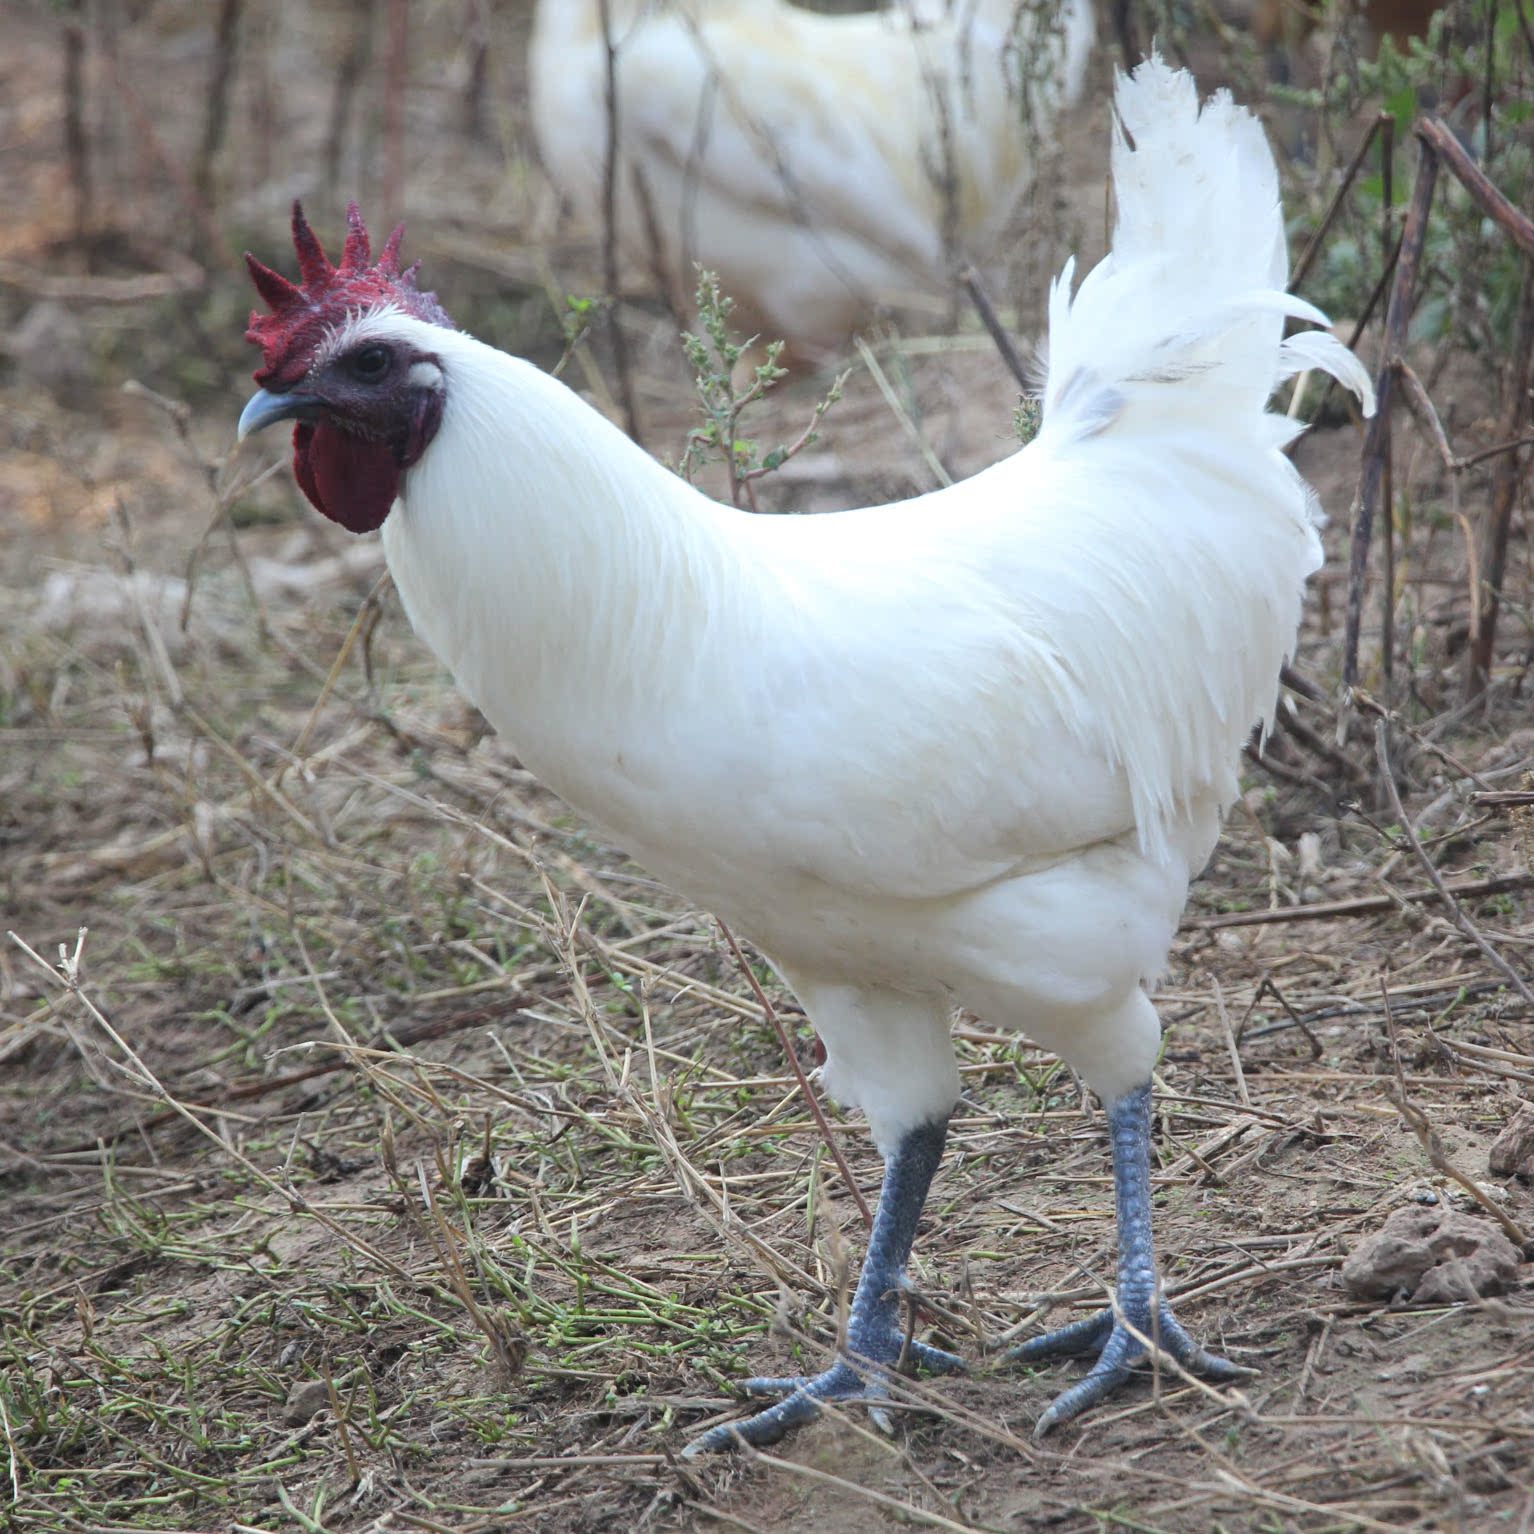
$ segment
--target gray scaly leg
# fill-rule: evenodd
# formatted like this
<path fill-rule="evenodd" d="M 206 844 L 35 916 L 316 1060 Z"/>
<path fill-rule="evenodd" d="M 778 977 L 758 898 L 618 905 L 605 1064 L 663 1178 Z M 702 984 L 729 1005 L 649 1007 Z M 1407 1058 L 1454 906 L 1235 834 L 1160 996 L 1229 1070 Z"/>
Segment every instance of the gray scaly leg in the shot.
<path fill-rule="evenodd" d="M 878 1401 L 889 1394 L 881 1372 L 897 1367 L 906 1340 L 900 1322 L 899 1298 L 919 1218 L 943 1151 L 948 1124 L 943 1120 L 923 1124 L 905 1134 L 888 1162 L 868 1249 L 852 1299 L 845 1356 L 819 1375 L 748 1379 L 742 1386 L 750 1395 L 781 1395 L 785 1398 L 748 1418 L 716 1427 L 690 1444 L 684 1452 L 689 1456 L 736 1447 L 742 1442 L 759 1447 L 778 1441 L 787 1430 L 818 1416 L 822 1402 Z M 939 1371 L 962 1370 L 964 1362 L 955 1355 L 913 1340 L 909 1346 L 908 1361 Z"/>
<path fill-rule="evenodd" d="M 1148 1355 L 1140 1336 L 1152 1339 L 1158 1349 L 1191 1373 L 1222 1382 L 1245 1377 L 1253 1372 L 1206 1351 L 1188 1335 L 1165 1302 L 1159 1302 L 1153 1241 L 1149 1162 L 1151 1089 L 1148 1083 L 1118 1099 L 1109 1109 L 1119 1244 L 1117 1310 L 1105 1310 L 1023 1344 L 1003 1355 L 1005 1360 L 1029 1364 L 1058 1357 L 1097 1353 L 1095 1365 L 1081 1381 L 1055 1399 L 1036 1424 L 1037 1437 L 1105 1400 Z"/>

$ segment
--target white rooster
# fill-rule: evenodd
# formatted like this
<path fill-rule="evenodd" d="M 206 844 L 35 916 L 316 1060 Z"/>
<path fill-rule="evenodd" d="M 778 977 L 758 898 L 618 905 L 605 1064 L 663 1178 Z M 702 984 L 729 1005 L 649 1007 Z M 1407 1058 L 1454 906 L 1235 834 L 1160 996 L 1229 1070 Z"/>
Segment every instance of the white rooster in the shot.
<path fill-rule="evenodd" d="M 1271 713 L 1280 665 L 1294 644 L 1305 580 L 1321 561 L 1313 497 L 1281 450 L 1301 428 L 1264 408 L 1275 383 L 1304 366 L 1326 369 L 1373 406 L 1365 370 L 1324 331 L 1282 339 L 1286 317 L 1323 318 L 1284 290 L 1287 264 L 1275 166 L 1258 122 L 1220 93 L 1200 111 L 1193 78 L 1151 59 L 1118 84 L 1113 252 L 1073 291 L 1069 264 L 1051 293 L 1043 427 L 1030 445 L 964 483 L 898 504 L 816 516 L 753 516 L 716 504 L 659 465 L 556 380 L 456 330 L 398 262 L 398 230 L 374 267 L 356 207 L 340 268 L 331 267 L 295 208 L 302 288 L 247 258 L 272 314 L 251 319 L 265 362 L 239 431 L 294 419 L 297 477 L 318 510 L 356 532 L 378 527 L 410 621 L 536 774 L 672 885 L 753 937 L 803 1003 L 826 1046 L 826 1085 L 865 1112 L 887 1167 L 875 1225 L 852 1303 L 846 1354 L 819 1376 L 751 1383 L 784 1398 L 698 1444 L 766 1443 L 831 1400 L 876 1398 L 903 1349 L 896 1297 L 959 1087 L 949 1025 L 956 1005 L 1029 1036 L 1071 1062 L 1109 1111 L 1119 1230 L 1118 1308 L 1024 1345 L 1021 1358 L 1093 1353 L 1092 1371 L 1043 1413 L 1041 1431 L 1102 1399 L 1143 1357 L 1146 1336 L 1188 1368 L 1219 1379 L 1239 1371 L 1194 1343 L 1158 1295 L 1149 1191 L 1150 1079 L 1160 1028 L 1146 988 L 1163 968 L 1190 882 L 1212 851 L 1248 731 Z M 918 1341 L 909 1356 L 937 1369 L 959 1361 Z"/>
<path fill-rule="evenodd" d="M 781 0 L 610 0 L 617 110 L 616 225 L 620 243 L 641 266 L 658 267 L 673 295 L 693 292 L 695 263 L 715 272 L 767 339 L 782 338 L 805 357 L 831 351 L 879 306 L 943 290 L 963 259 L 983 259 L 1032 177 L 1038 150 L 1060 107 L 1079 96 L 1093 33 L 1092 0 L 902 0 L 878 13 L 822 16 Z M 561 193 L 594 225 L 601 222 L 608 150 L 607 57 L 599 0 L 540 0 L 529 55 L 531 112 L 543 162 Z"/>

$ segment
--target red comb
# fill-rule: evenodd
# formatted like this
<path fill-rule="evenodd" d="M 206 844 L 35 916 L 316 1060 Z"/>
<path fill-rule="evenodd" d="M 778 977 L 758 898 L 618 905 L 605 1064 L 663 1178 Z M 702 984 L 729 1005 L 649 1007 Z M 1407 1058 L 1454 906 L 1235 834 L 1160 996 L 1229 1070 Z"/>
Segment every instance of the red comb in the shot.
<path fill-rule="evenodd" d="M 252 313 L 245 339 L 263 348 L 263 367 L 253 376 L 261 386 L 291 386 L 307 372 L 313 350 L 326 333 L 353 313 L 388 304 L 435 325 L 453 326 L 434 294 L 417 290 L 419 262 L 401 271 L 399 252 L 405 225 L 395 227 L 375 264 L 371 263 L 371 241 L 355 200 L 347 208 L 348 229 L 339 266 L 332 264 L 304 215 L 299 201 L 293 204 L 292 229 L 302 285 L 294 283 L 247 252 L 245 258 L 252 280 L 271 314 Z"/>

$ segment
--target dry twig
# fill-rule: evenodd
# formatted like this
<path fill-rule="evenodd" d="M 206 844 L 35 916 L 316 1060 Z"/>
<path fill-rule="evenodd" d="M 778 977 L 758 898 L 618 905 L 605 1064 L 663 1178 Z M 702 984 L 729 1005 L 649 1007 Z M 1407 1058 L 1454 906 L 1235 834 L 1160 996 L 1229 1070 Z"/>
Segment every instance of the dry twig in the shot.
<path fill-rule="evenodd" d="M 1343 685 L 1352 687 L 1358 679 L 1358 654 L 1369 545 L 1386 467 L 1389 425 L 1396 374 L 1395 362 L 1404 349 L 1407 328 L 1415 301 L 1417 276 L 1425 244 L 1439 160 L 1426 141 L 1420 147 L 1417 178 L 1406 219 L 1387 311 L 1382 349 L 1383 359 L 1375 381 L 1376 410 L 1366 431 L 1361 482 L 1355 505 L 1350 550 L 1343 666 Z"/>
<path fill-rule="evenodd" d="M 1394 1088 L 1387 1090 L 1387 1094 L 1404 1121 L 1416 1136 L 1434 1169 L 1455 1183 L 1501 1226 L 1515 1246 L 1521 1251 L 1529 1249 L 1529 1243 L 1519 1225 L 1472 1179 L 1453 1163 L 1428 1117 L 1410 1098 L 1401 1064 L 1398 1038 L 1387 981 L 1381 976 L 1380 988 L 1391 1046 L 1392 1063 L 1396 1079 Z"/>
<path fill-rule="evenodd" d="M 617 78 L 618 46 L 613 33 L 612 0 L 599 0 L 598 10 L 605 55 L 604 92 L 606 123 L 602 194 L 603 268 L 618 389 L 624 415 L 625 428 L 632 439 L 640 443 L 639 420 L 627 339 L 619 316 L 618 210 L 617 206 L 621 131 Z"/>
<path fill-rule="evenodd" d="M 1380 769 L 1380 776 L 1401 833 L 1422 866 L 1440 899 L 1448 906 L 1457 926 L 1480 950 L 1497 971 L 1504 976 L 1527 1004 L 1534 1008 L 1534 992 L 1524 979 L 1477 928 L 1428 855 L 1407 816 L 1395 783 L 1389 758 L 1386 720 L 1376 720 L 1376 756 Z"/>
<path fill-rule="evenodd" d="M 773 1026 L 800 1091 L 816 1122 L 823 1140 L 834 1160 L 845 1186 L 858 1206 L 866 1228 L 872 1230 L 873 1215 L 845 1159 L 816 1094 L 804 1071 L 790 1037 L 777 1010 L 756 977 L 731 931 L 721 920 L 718 926 L 759 1004 Z"/>
<path fill-rule="evenodd" d="M 1343 665 L 1343 684 L 1351 688 L 1357 681 L 1364 584 L 1376 510 L 1384 488 L 1388 518 L 1390 417 L 1395 387 L 1401 377 L 1407 335 L 1440 163 L 1448 168 L 1482 210 L 1534 261 L 1534 221 L 1517 210 L 1477 167 L 1449 129 L 1437 119 L 1421 119 L 1414 129 L 1419 142 L 1418 175 L 1401 240 L 1387 311 L 1381 363 L 1376 382 L 1377 408 L 1366 435 L 1360 486 L 1355 505 L 1350 550 Z M 1508 447 L 1509 457 L 1499 465 L 1497 487 L 1480 546 L 1481 596 L 1473 610 L 1471 656 L 1465 684 L 1471 697 L 1483 690 L 1489 674 L 1496 627 L 1497 597 L 1504 571 L 1508 530 L 1519 479 L 1516 445 Z M 1529 386 L 1534 353 L 1534 267 L 1526 270 L 1511 349 L 1507 399 L 1500 435 L 1506 444 L 1521 444 L 1530 418 Z M 1447 462 L 1456 467 L 1440 428 L 1436 437 Z"/>

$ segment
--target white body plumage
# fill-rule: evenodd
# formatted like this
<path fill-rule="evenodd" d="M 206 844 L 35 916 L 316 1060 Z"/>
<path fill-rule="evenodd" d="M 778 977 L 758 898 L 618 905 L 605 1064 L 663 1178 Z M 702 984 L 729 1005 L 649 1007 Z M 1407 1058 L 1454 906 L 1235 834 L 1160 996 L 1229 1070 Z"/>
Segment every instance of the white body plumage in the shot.
<path fill-rule="evenodd" d="M 754 517 L 717 505 L 670 474 L 553 379 L 470 338 L 388 310 L 361 316 L 352 335 L 400 335 L 440 359 L 446 391 L 441 426 L 383 526 L 388 560 L 412 624 L 535 773 L 665 880 L 751 936 L 778 965 L 825 1039 L 831 1089 L 865 1109 L 882 1148 L 951 1107 L 959 1087 L 947 1025 L 957 1004 L 1060 1052 L 1109 1100 L 1148 1080 L 1159 1029 L 1145 989 L 1163 966 L 1190 880 L 1211 852 L 1246 733 L 1269 713 L 1319 548 L 1312 497 L 1280 449 L 1296 429 L 1263 408 L 1274 383 L 1300 366 L 1324 366 L 1367 397 L 1364 371 L 1333 339 L 1314 333 L 1283 342 L 1283 313 L 1316 314 L 1282 292 L 1285 266 L 1275 169 L 1257 123 L 1219 97 L 1199 115 L 1191 79 L 1148 64 L 1118 94 L 1130 140 L 1113 151 L 1120 212 L 1113 253 L 1070 297 L 1068 271 L 1053 295 L 1044 426 L 1036 441 L 968 482 L 896 505 L 798 518 Z"/>
<path fill-rule="evenodd" d="M 1032 178 L 1036 156 L 1060 107 L 1080 93 L 1093 33 L 1091 0 L 1063 0 L 1057 24 L 1045 25 L 1036 6 L 1015 0 L 900 0 L 884 12 L 822 16 L 779 0 L 611 0 L 621 164 L 615 177 L 618 234 L 625 248 L 646 269 L 657 261 L 673 288 L 690 298 L 696 262 L 711 271 L 767 332 L 806 350 L 831 348 L 874 309 L 943 289 L 961 258 L 983 258 Z M 600 219 L 607 152 L 607 56 L 597 0 L 540 0 L 529 55 L 531 113 L 542 158 L 559 191 L 593 224 Z"/>

